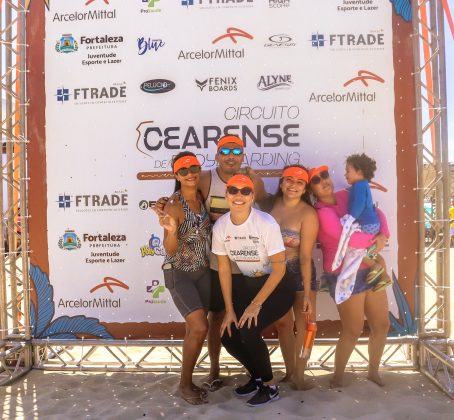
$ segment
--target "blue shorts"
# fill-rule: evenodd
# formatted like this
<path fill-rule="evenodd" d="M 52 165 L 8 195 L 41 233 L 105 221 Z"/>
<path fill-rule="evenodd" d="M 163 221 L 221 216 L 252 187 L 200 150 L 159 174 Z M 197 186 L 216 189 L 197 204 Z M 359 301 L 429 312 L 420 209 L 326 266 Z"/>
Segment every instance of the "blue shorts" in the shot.
<path fill-rule="evenodd" d="M 296 286 L 296 291 L 299 292 L 304 291 L 303 281 L 300 269 L 300 258 L 294 258 L 287 261 L 286 265 L 287 269 L 287 276 L 295 282 Z M 316 272 L 315 265 L 313 260 L 311 260 L 312 269 L 311 284 L 311 290 L 316 292 L 317 288 L 316 277 Z"/>
<path fill-rule="evenodd" d="M 365 292 L 369 290 L 372 290 L 375 285 L 375 281 L 371 284 L 367 283 L 366 279 L 370 269 L 362 269 L 358 270 L 354 287 L 352 292 L 352 296 L 353 295 Z M 324 283 L 328 288 L 331 297 L 335 300 L 335 292 L 338 274 L 339 273 L 330 273 L 324 272 L 322 276 Z"/>

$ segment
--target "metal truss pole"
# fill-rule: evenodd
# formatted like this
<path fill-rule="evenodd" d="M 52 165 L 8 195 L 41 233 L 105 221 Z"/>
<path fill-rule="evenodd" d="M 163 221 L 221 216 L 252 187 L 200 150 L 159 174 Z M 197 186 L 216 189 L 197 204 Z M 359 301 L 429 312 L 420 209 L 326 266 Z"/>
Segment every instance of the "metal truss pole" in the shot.
<path fill-rule="evenodd" d="M 446 94 L 446 74 L 444 44 L 444 18 L 441 0 L 419 0 L 413 2 L 413 49 L 415 61 L 416 112 L 417 130 L 416 138 L 418 174 L 419 242 L 418 275 L 419 301 L 418 320 L 420 343 L 420 369 L 454 399 L 454 370 L 453 343 L 449 339 L 451 328 L 450 312 L 449 221 L 449 175 Z M 425 242 L 425 224 L 429 224 L 433 234 L 430 243 Z M 436 266 L 435 273 L 430 271 L 428 261 L 435 258 Z M 431 211 L 425 210 L 424 203 L 430 201 L 434 207 Z"/>
<path fill-rule="evenodd" d="M 0 384 L 8 383 L 31 369 L 32 359 L 30 324 L 30 293 L 28 267 L 28 231 L 26 149 L 27 145 L 26 134 L 26 65 L 25 23 L 26 19 L 25 0 L 8 0 L 0 3 L 0 60 L 2 141 L 2 163 L 0 195 L 1 214 L 0 291 Z"/>

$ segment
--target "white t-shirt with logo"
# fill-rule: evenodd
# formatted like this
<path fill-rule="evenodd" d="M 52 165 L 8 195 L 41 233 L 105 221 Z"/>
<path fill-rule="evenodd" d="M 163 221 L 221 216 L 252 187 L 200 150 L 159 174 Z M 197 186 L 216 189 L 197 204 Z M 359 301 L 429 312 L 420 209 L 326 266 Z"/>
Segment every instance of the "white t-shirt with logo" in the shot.
<path fill-rule="evenodd" d="M 227 255 L 231 260 L 235 261 L 241 271 L 245 276 L 252 277 L 257 277 L 272 273 L 272 269 L 269 257 L 285 250 L 279 225 L 272 216 L 259 210 L 252 208 L 248 218 L 242 225 L 236 225 L 232 223 L 229 212 L 220 217 L 216 222 L 213 228 L 212 247 L 212 252 L 217 255 Z"/>

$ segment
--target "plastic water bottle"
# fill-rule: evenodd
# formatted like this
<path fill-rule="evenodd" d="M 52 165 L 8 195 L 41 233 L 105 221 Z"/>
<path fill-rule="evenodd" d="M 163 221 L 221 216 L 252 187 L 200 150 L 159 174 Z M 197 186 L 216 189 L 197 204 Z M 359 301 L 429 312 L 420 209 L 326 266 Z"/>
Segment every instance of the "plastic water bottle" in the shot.
<path fill-rule="evenodd" d="M 315 338 L 317 329 L 317 323 L 308 319 L 306 322 L 306 330 L 305 334 L 303 347 L 301 351 L 300 357 L 304 359 L 309 359 L 311 353 Z"/>

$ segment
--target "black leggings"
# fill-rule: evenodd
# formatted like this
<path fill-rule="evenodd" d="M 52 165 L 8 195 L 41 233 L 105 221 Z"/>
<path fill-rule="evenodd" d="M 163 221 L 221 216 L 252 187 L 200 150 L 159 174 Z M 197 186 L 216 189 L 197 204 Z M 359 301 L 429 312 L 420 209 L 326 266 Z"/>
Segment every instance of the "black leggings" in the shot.
<path fill-rule="evenodd" d="M 239 331 L 233 324 L 231 329 L 232 333 L 231 337 L 225 332 L 222 338 L 222 343 L 229 353 L 245 366 L 253 378 L 260 378 L 265 382 L 270 381 L 273 377 L 268 349 L 266 344 L 261 334 L 264 329 L 286 314 L 288 310 L 292 307 L 295 297 L 295 282 L 291 280 L 286 274 L 274 291 L 263 304 L 258 316 L 258 322 L 256 327 L 254 321 L 249 330 L 246 323 Z M 256 278 L 247 277 L 239 276 L 232 276 L 232 295 L 234 310 L 238 320 L 239 320 L 247 306 L 249 305 L 268 278 L 268 275 Z"/>

